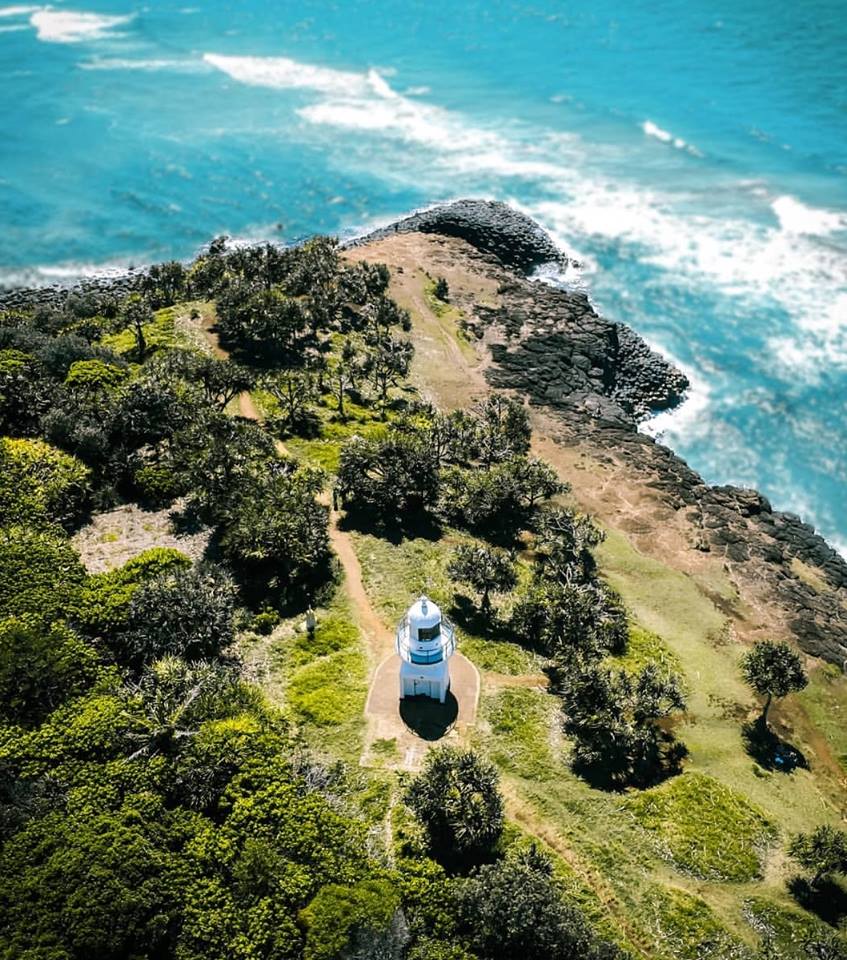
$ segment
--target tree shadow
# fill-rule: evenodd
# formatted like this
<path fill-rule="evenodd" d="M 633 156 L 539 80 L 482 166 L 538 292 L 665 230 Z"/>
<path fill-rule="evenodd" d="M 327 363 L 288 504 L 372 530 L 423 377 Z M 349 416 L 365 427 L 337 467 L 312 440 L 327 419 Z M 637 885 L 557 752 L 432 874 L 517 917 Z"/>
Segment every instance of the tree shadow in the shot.
<path fill-rule="evenodd" d="M 787 773 L 791 773 L 797 768 L 808 769 L 809 765 L 805 756 L 800 750 L 781 738 L 769 727 L 765 727 L 758 721 L 745 723 L 742 729 L 742 738 L 746 752 L 765 770 Z"/>
<path fill-rule="evenodd" d="M 406 727 L 422 739 L 429 741 L 436 741 L 442 738 L 452 727 L 458 717 L 458 703 L 452 692 L 448 691 L 444 704 L 426 696 L 406 697 L 400 701 L 400 715 Z"/>
<path fill-rule="evenodd" d="M 801 876 L 795 876 L 789 880 L 787 885 L 789 891 L 797 903 L 817 916 L 826 923 L 837 928 L 847 916 L 847 891 L 837 882 L 831 879 L 824 880 L 814 885 L 807 879 Z"/>
<path fill-rule="evenodd" d="M 630 788 L 645 789 L 656 786 L 673 777 L 682 773 L 682 765 L 689 752 L 687 747 L 670 732 L 657 728 L 653 745 L 639 756 L 632 756 L 625 751 L 617 754 L 612 752 L 591 762 L 574 761 L 571 765 L 574 772 L 592 788 L 608 792 L 621 792 Z"/>
<path fill-rule="evenodd" d="M 343 531 L 354 531 L 374 536 L 387 541 L 393 545 L 398 545 L 405 540 L 423 539 L 435 542 L 441 539 L 442 530 L 436 518 L 426 511 L 412 511 L 407 517 L 387 520 L 376 517 L 374 513 L 366 510 L 357 510 L 349 508 L 338 521 L 338 527 Z"/>

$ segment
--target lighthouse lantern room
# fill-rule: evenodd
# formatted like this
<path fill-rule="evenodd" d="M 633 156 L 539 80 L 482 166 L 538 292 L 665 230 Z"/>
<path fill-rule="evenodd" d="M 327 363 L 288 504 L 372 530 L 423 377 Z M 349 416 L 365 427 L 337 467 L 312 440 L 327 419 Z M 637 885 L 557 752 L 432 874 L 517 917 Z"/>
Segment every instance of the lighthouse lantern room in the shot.
<path fill-rule="evenodd" d="M 400 698 L 426 696 L 444 703 L 450 687 L 449 659 L 455 651 L 456 643 L 454 626 L 441 614 L 440 608 L 425 596 L 421 596 L 409 609 L 397 627 L 396 638 L 396 651 L 401 660 L 400 677 Z"/>

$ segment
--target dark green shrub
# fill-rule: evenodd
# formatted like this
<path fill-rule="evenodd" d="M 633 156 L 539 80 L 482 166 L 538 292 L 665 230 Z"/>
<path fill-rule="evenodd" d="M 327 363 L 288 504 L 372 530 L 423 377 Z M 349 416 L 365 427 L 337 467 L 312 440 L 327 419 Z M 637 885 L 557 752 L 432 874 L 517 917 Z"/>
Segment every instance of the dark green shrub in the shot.
<path fill-rule="evenodd" d="M 132 482 L 141 501 L 153 507 L 164 507 L 169 505 L 189 491 L 189 484 L 184 476 L 176 472 L 173 466 L 165 463 L 154 463 L 144 465 L 135 470 Z"/>
<path fill-rule="evenodd" d="M 82 693 L 95 679 L 98 672 L 96 651 L 61 622 L 47 627 L 32 616 L 0 620 L 0 715 L 6 722 L 28 726 L 39 723 L 48 714 L 67 700 Z"/>
<path fill-rule="evenodd" d="M 78 600 L 86 574 L 77 554 L 67 539 L 58 532 L 38 531 L 30 528 L 18 526 L 0 529 L 0 618 L 31 614 L 46 622 L 65 614 Z"/>
<path fill-rule="evenodd" d="M 491 851 L 500 836 L 504 821 L 503 802 L 498 789 L 499 777 L 495 767 L 472 751 L 463 752 L 449 747 L 441 747 L 428 753 L 420 774 L 410 781 L 404 799 L 426 829 L 433 850 L 441 857 L 476 858 Z"/>
<path fill-rule="evenodd" d="M 89 471 L 80 461 L 40 440 L 4 438 L 0 438 L 0 525 L 26 524 L 34 526 L 42 526 L 56 523 L 69 528 L 83 515 L 90 497 Z"/>
<path fill-rule="evenodd" d="M 235 587 L 223 571 L 210 567 L 183 569 L 178 567 L 169 572 L 155 576 L 140 585 L 131 598 L 126 631 L 120 640 L 119 662 L 136 667 L 167 655 L 173 655 L 189 661 L 212 657 L 231 644 L 234 638 L 234 619 Z"/>

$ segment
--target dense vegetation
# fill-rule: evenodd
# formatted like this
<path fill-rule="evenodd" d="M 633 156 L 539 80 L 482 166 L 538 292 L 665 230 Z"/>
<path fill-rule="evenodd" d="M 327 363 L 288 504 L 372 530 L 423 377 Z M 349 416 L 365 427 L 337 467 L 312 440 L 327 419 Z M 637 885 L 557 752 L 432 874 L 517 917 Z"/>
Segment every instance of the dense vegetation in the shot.
<path fill-rule="evenodd" d="M 640 629 L 594 560 L 605 534 L 569 503 L 568 489 L 550 465 L 532 455 L 529 417 L 521 402 L 493 393 L 472 409 L 447 414 L 422 401 L 407 381 L 413 357 L 410 316 L 390 299 L 385 266 L 343 261 L 334 242 L 318 238 L 296 249 L 232 248 L 217 240 L 194 263 L 154 266 L 129 298 L 70 295 L 63 306 L 0 314 L 0 958 L 35 960 L 158 958 L 493 960 L 616 960 L 635 945 L 561 856 L 526 837 L 513 820 L 501 769 L 539 785 L 572 776 L 607 814 L 633 821 L 644 849 L 655 840 L 663 858 L 694 878 L 742 883 L 760 876 L 762 850 L 778 841 L 767 814 L 709 776 L 680 773 L 687 751 L 672 730 L 687 706 L 687 684 L 659 639 Z M 415 777 L 335 762 L 333 754 L 352 759 L 366 667 L 331 552 L 328 501 L 343 509 L 343 524 L 400 564 L 405 549 L 422 583 L 433 573 L 477 663 L 502 675 L 545 670 L 550 687 L 505 686 L 486 715 L 497 747 L 432 748 Z M 154 546 L 98 573 L 85 570 L 71 536 L 91 517 L 125 503 L 168 513 L 172 529 L 206 535 L 200 561 L 172 547 Z M 655 899 L 662 930 L 685 930 L 674 956 L 752 958 L 720 928 L 703 902 L 680 890 Z M 787 851 L 808 876 L 793 879 L 795 900 L 815 910 L 847 869 L 847 839 L 838 829 L 812 829 L 791 839 Z M 804 688 L 803 664 L 784 644 L 761 644 L 744 660 L 744 676 L 765 701 L 757 732 L 766 740 L 770 700 Z M 797 942 L 814 957 L 842 958 L 840 939 L 813 931 Z M 262 685 L 248 654 L 268 641 L 281 682 Z M 315 605 L 323 612 L 314 632 L 295 627 Z M 440 277 L 432 293 L 445 306 L 452 290 Z"/>

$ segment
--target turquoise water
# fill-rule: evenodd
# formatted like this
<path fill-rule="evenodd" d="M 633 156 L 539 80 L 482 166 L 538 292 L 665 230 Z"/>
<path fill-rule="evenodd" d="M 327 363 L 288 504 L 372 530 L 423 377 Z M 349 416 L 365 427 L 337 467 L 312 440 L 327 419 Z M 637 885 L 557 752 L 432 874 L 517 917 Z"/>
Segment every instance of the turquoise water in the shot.
<path fill-rule="evenodd" d="M 293 240 L 317 231 L 351 233 L 439 200 L 476 195 L 510 200 L 540 220 L 582 265 L 566 279 L 586 288 L 602 312 L 630 324 L 687 370 L 695 387 L 683 408 L 648 424 L 709 480 L 757 486 L 780 507 L 797 511 L 845 550 L 847 469 L 847 21 L 843 1 L 717 0 L 597 2 L 320 2 L 110 2 L 0 7 L 0 213 L 0 279 L 45 281 L 107 266 L 189 256 L 214 233 Z"/>

